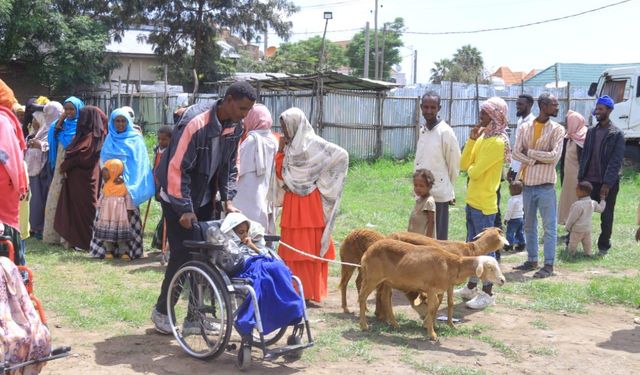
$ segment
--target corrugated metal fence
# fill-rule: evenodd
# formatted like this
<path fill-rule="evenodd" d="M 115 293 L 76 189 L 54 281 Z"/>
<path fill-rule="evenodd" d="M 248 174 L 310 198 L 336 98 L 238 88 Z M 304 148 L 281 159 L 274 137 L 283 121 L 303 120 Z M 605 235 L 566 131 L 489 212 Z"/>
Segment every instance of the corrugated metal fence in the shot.
<path fill-rule="evenodd" d="M 322 123 L 316 124 L 318 103 L 311 91 L 261 93 L 261 102 L 267 106 L 272 113 L 275 130 L 279 128 L 278 117 L 283 111 L 293 106 L 301 108 L 305 112 L 316 129 L 324 138 L 345 148 L 353 159 L 370 159 L 382 156 L 404 158 L 414 153 L 419 127 L 424 122 L 420 110 L 420 96 L 430 89 L 441 95 L 441 106 L 440 117 L 452 126 L 461 146 L 466 142 L 471 127 L 478 123 L 478 109 L 481 102 L 492 96 L 502 97 L 508 103 L 510 128 L 515 127 L 516 119 L 515 102 L 520 94 L 525 93 L 537 98 L 542 92 L 548 92 L 556 96 L 561 104 L 557 121 L 562 122 L 568 109 L 576 110 L 588 119 L 595 100 L 587 95 L 588 87 L 574 87 L 556 88 L 512 86 L 501 88 L 485 85 L 444 82 L 436 85 L 421 85 L 411 88 L 400 88 L 383 95 L 372 93 L 344 92 L 329 92 L 324 96 Z M 153 131 L 164 122 L 171 122 L 173 111 L 181 104 L 186 102 L 186 93 L 167 97 L 167 105 L 163 105 L 162 94 L 135 94 L 132 102 L 138 121 L 143 124 L 146 131 Z M 86 97 L 88 103 L 100 106 L 107 111 L 118 106 L 115 97 Z M 197 95 L 196 101 L 213 102 L 217 95 Z M 129 98 L 122 96 L 121 105 L 129 104 Z M 537 114 L 537 103 L 532 111 Z"/>

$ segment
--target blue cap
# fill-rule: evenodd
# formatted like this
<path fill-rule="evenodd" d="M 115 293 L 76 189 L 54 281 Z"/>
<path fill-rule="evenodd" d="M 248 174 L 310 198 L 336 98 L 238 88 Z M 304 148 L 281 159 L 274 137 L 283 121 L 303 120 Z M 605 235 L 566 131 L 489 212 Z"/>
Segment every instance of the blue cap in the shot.
<path fill-rule="evenodd" d="M 612 109 L 614 108 L 614 102 L 612 98 L 606 95 L 599 98 L 598 99 L 596 104 L 600 104 Z"/>

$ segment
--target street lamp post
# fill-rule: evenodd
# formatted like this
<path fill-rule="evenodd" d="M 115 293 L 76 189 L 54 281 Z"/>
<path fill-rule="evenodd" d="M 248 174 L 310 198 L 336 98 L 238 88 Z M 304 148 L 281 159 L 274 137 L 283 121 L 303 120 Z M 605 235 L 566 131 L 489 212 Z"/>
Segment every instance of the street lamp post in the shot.
<path fill-rule="evenodd" d="M 332 19 L 332 12 L 328 11 L 325 11 L 323 15 L 325 22 L 324 33 L 323 33 L 321 50 L 319 58 L 319 62 L 318 71 L 322 71 L 323 70 L 324 58 L 325 42 L 328 23 L 329 20 Z"/>

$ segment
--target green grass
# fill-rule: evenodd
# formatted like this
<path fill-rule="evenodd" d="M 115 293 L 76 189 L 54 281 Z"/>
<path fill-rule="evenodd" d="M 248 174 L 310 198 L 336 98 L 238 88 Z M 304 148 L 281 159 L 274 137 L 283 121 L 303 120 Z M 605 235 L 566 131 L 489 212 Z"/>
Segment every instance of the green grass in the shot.
<path fill-rule="evenodd" d="M 403 350 L 400 359 L 400 361 L 408 365 L 415 370 L 422 373 L 438 375 L 479 375 L 486 374 L 486 372 L 471 367 L 455 365 L 451 365 L 436 363 L 428 363 L 418 360 L 419 354 L 416 350 Z"/>
<path fill-rule="evenodd" d="M 506 302 L 515 306 L 530 309 L 536 311 L 550 311 L 574 313 L 586 313 L 588 304 L 597 303 L 608 305 L 623 305 L 631 307 L 640 306 L 640 275 L 619 277 L 609 276 L 593 277 L 583 282 L 560 282 L 553 280 L 537 280 L 520 283 L 508 283 L 501 288 L 501 292 L 519 295 L 526 297 L 527 301 L 523 302 L 506 297 Z"/>
<path fill-rule="evenodd" d="M 543 320 L 541 319 L 537 319 L 529 323 L 534 327 L 543 330 L 548 330 L 549 328 L 548 324 Z"/>
<path fill-rule="evenodd" d="M 62 322 L 73 327 L 112 330 L 114 321 L 122 329 L 132 329 L 148 323 L 149 313 L 158 295 L 164 270 L 159 264 L 157 258 L 134 262 L 140 268 L 122 267 L 119 261 L 100 261 L 88 259 L 83 255 L 29 239 L 27 259 L 36 274 L 36 293 L 42 300 L 49 315 L 57 315 Z M 640 270 L 640 250 L 633 239 L 635 228 L 635 211 L 640 193 L 640 177 L 626 173 L 618 198 L 613 242 L 614 247 L 606 258 L 569 260 L 560 257 L 557 267 L 576 272 L 595 270 L 605 272 L 606 276 L 594 276 L 583 282 L 558 282 L 553 279 L 521 283 L 516 282 L 508 283 L 501 289 L 500 302 L 543 311 L 586 312 L 589 303 L 618 304 L 628 306 L 640 306 L 640 276 L 616 275 L 624 270 Z M 373 163 L 363 162 L 352 162 L 333 238 L 339 243 L 351 229 L 368 226 L 385 233 L 406 229 L 409 213 L 413 206 L 411 175 L 413 167 L 411 162 L 402 162 L 385 159 Z M 450 239 L 464 239 L 466 231 L 464 217 L 465 177 L 461 175 L 456 184 L 457 205 L 450 211 Z M 425 339 L 424 331 L 417 320 L 400 319 L 402 330 L 409 332 L 396 338 L 397 343 Z M 145 233 L 145 250 L 149 250 L 149 244 L 160 215 L 159 205 L 154 200 L 150 207 Z M 364 343 L 345 348 L 348 353 L 333 352 L 334 358 L 352 355 L 366 361 L 372 358 L 370 348 Z M 341 332 L 357 327 L 351 322 L 340 325 L 337 319 L 322 339 L 330 345 L 340 339 Z M 475 326 L 469 333 L 467 324 L 450 333 L 447 325 L 439 325 L 438 332 L 441 337 L 468 334 L 476 338 L 482 334 Z M 372 324 L 372 331 L 390 335 L 385 325 Z M 330 274 L 337 277 L 340 267 L 331 264 Z M 594 215 L 594 232 L 599 234 L 598 215 Z M 504 264 L 515 263 L 518 257 L 504 257 Z M 149 136 L 145 138 L 148 145 L 155 143 L 155 137 Z M 146 202 L 140 207 L 143 220 L 147 207 Z M 503 197 L 502 204 L 505 208 L 507 199 Z M 499 343 L 494 343 L 499 351 Z"/>
<path fill-rule="evenodd" d="M 527 351 L 531 354 L 542 356 L 553 357 L 557 357 L 558 353 L 556 349 L 552 347 L 534 347 L 536 348 L 531 348 Z"/>

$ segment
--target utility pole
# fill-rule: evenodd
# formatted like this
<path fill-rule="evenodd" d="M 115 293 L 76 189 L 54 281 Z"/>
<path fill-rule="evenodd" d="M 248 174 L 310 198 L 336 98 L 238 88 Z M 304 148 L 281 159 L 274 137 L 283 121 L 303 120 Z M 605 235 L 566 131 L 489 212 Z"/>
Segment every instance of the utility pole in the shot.
<path fill-rule="evenodd" d="M 375 0 L 374 21 L 374 36 L 375 64 L 374 77 L 376 80 L 379 74 L 379 68 L 378 64 L 379 58 L 378 32 L 377 26 L 378 24 L 378 0 Z"/>
<path fill-rule="evenodd" d="M 416 85 L 417 83 L 417 50 L 418 49 L 414 50 L 414 54 L 413 69 L 413 84 Z"/>
<path fill-rule="evenodd" d="M 365 46 L 364 61 L 363 78 L 369 78 L 369 68 L 370 48 L 369 27 L 369 23 L 367 20 L 365 27 Z"/>
<path fill-rule="evenodd" d="M 324 57 L 325 44 L 328 22 L 331 18 L 332 20 L 332 12 L 324 12 L 323 16 L 325 20 L 325 24 L 324 31 L 322 39 L 322 44 L 319 59 L 318 71 L 322 71 L 323 69 Z"/>
<path fill-rule="evenodd" d="M 382 43 L 380 57 L 380 62 L 379 75 L 378 80 L 383 80 L 385 68 L 384 67 L 384 61 L 385 45 L 387 28 L 387 24 L 386 22 L 383 26 L 382 39 Z"/>

